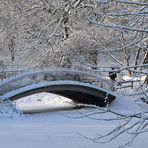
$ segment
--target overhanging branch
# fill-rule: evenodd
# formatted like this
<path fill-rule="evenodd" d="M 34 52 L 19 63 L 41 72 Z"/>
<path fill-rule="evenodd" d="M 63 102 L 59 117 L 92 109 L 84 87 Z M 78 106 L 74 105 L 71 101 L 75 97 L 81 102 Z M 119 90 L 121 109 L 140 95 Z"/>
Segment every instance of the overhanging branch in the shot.
<path fill-rule="evenodd" d="M 107 24 L 99 23 L 90 19 L 88 19 L 89 21 L 90 22 L 96 25 L 98 26 L 96 27 L 100 26 L 101 27 L 108 28 L 116 30 L 122 30 L 120 31 L 124 30 L 129 31 L 133 31 L 145 33 L 148 33 L 148 29 L 140 29 L 132 27 L 128 27 L 120 25 L 113 25 L 115 24 L 111 25 Z"/>

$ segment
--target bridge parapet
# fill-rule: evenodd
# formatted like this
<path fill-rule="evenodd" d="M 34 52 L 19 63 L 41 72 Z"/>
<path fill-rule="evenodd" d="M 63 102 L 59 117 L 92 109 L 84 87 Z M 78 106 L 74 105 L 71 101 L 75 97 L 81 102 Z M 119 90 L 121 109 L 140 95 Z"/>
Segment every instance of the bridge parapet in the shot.
<path fill-rule="evenodd" d="M 113 85 L 112 82 L 101 78 L 99 78 L 99 75 L 95 73 L 90 72 L 82 71 L 71 69 L 64 69 L 60 68 L 56 69 L 55 68 L 53 69 L 37 69 L 35 70 L 33 69 L 27 72 L 24 72 L 22 73 L 0 82 L 0 94 L 1 96 L 11 91 L 16 90 L 23 87 L 30 85 L 35 84 L 42 82 L 54 81 L 61 80 L 72 80 L 81 82 L 85 83 L 89 83 L 100 87 L 102 88 L 109 89 Z"/>

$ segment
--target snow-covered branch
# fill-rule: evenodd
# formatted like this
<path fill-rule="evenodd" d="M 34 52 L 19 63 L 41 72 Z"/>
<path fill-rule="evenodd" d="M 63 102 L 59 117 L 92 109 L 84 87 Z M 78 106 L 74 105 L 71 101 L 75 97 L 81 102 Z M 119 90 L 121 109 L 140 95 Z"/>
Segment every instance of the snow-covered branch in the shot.
<path fill-rule="evenodd" d="M 147 6 L 148 4 L 148 3 L 144 3 L 131 1 L 127 0 L 117 0 L 117 2 L 126 4 L 130 4 L 133 5 L 134 3 L 134 5 Z"/>
<path fill-rule="evenodd" d="M 113 25 L 108 24 L 100 23 L 93 20 L 89 18 L 89 20 L 88 18 L 89 22 L 95 24 L 97 28 L 103 27 L 106 28 L 110 28 L 114 30 L 119 30 L 124 31 L 122 30 L 133 31 L 145 33 L 148 33 L 148 29 L 140 29 L 132 27 L 126 27 L 126 26 L 111 24 Z"/>
<path fill-rule="evenodd" d="M 114 16 L 112 17 L 119 16 L 127 16 L 128 15 L 139 16 L 137 15 L 142 16 L 148 16 L 148 11 L 142 11 L 138 12 L 121 12 L 107 13 L 95 13 L 96 16 L 101 16 L 99 15 L 108 16 Z"/>

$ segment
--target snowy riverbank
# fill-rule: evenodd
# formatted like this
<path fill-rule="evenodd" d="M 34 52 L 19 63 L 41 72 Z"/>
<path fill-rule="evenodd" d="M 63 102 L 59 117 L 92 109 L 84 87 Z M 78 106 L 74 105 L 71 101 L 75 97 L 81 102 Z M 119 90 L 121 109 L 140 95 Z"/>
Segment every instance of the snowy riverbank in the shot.
<path fill-rule="evenodd" d="M 81 118 L 81 116 L 91 113 L 94 110 L 86 109 L 74 110 L 62 111 L 50 112 L 34 114 L 26 114 L 21 117 L 22 118 L 18 117 L 10 118 L 1 117 L 0 126 L 0 147 L 7 148 L 39 148 L 70 148 L 68 147 L 75 148 L 91 148 L 89 147 L 96 148 L 100 147 L 103 148 L 116 148 L 120 146 L 128 141 L 130 137 L 126 133 L 114 140 L 110 143 L 103 144 L 95 143 L 84 138 L 80 135 L 91 137 L 91 138 L 99 134 L 104 134 L 118 125 L 120 125 L 120 121 L 114 121 L 94 120 L 87 118 Z M 53 95 L 52 94 L 50 99 L 48 94 L 40 94 L 32 96 L 25 98 L 17 102 L 18 107 L 22 108 L 22 110 L 27 111 L 37 111 L 37 109 L 44 110 L 52 106 L 50 105 L 57 104 L 58 106 L 59 109 L 61 105 L 67 105 L 64 107 L 73 107 L 70 100 L 63 98 L 58 98 Z M 139 106 L 135 104 L 133 98 L 128 99 L 127 103 L 127 98 L 119 95 L 117 99 L 111 104 L 110 108 L 114 111 L 119 113 L 130 114 L 139 110 Z M 145 133 L 138 136 L 131 147 L 134 148 L 138 148 L 142 146 L 142 148 L 146 148 L 148 143 L 147 140 L 148 133 Z M 100 118 L 110 118 L 113 116 L 107 113 L 102 115 L 97 114 L 95 117 Z M 43 109 L 43 104 L 45 105 Z"/>

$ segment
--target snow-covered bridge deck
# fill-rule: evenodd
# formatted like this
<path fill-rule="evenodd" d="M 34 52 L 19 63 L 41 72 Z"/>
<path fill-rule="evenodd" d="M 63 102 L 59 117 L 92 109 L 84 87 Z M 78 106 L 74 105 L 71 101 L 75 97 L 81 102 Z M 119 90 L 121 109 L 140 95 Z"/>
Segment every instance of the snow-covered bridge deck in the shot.
<path fill-rule="evenodd" d="M 83 103 L 91 104 L 95 104 L 99 106 L 103 106 L 107 105 L 108 101 L 110 103 L 111 101 L 115 99 L 115 97 L 112 92 L 108 91 L 107 88 L 109 88 L 112 84 L 112 83 L 99 77 L 97 74 L 82 71 L 67 69 L 50 69 L 46 70 L 42 70 L 32 71 L 27 72 L 17 75 L 16 76 L 5 80 L 0 83 L 0 95 L 1 99 L 5 100 L 8 99 L 12 100 L 16 100 L 29 95 L 42 92 L 49 92 L 63 96 L 67 97 L 71 99 L 76 102 Z"/>

